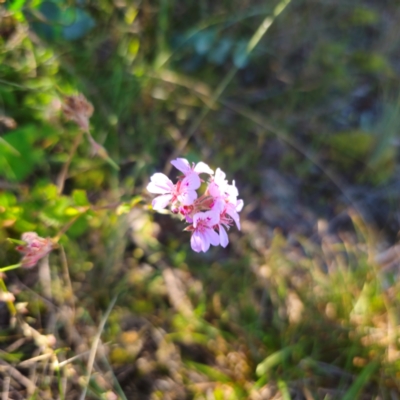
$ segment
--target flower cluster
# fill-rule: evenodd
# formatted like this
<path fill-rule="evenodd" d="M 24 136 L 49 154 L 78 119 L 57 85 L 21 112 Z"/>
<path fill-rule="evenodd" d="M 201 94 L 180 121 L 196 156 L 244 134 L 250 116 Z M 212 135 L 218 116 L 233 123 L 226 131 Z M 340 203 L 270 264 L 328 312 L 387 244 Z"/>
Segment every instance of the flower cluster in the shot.
<path fill-rule="evenodd" d="M 170 163 L 182 173 L 175 184 L 165 175 L 161 173 L 156 173 L 151 177 L 151 181 L 146 188 L 151 193 L 160 195 L 153 200 L 152 205 L 154 210 L 161 210 L 170 205 L 171 211 L 182 216 L 189 225 L 185 230 L 192 232 L 191 241 L 191 248 L 197 252 L 209 250 L 210 245 L 226 247 L 229 241 L 227 231 L 234 223 L 240 231 L 240 222 L 239 213 L 243 206 L 243 201 L 237 199 L 238 193 L 234 180 L 230 185 L 226 179 L 226 174 L 219 168 L 214 172 L 209 166 L 202 162 L 191 165 L 186 159 L 178 158 Z M 204 193 L 199 197 L 196 191 L 204 181 L 199 177 L 202 173 L 210 176 Z"/>

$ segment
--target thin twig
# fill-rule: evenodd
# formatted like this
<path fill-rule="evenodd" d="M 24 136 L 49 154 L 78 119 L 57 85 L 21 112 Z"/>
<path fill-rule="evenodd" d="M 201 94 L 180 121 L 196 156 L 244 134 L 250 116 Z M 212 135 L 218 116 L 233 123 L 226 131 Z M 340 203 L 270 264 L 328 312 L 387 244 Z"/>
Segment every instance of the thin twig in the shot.
<path fill-rule="evenodd" d="M 68 295 L 69 298 L 67 300 L 73 310 L 73 318 L 71 322 L 73 325 L 75 318 L 75 307 L 74 294 L 70 277 L 68 265 L 68 262 L 64 248 L 61 244 L 60 246 L 61 260 L 63 273 L 63 277 L 69 292 Z"/>
<path fill-rule="evenodd" d="M 42 291 L 44 295 L 48 300 L 52 301 L 51 279 L 51 276 L 49 262 L 49 258 L 47 254 L 39 263 L 38 272 L 39 277 L 39 281 L 42 287 Z"/>
<path fill-rule="evenodd" d="M 63 395 L 63 399 L 62 400 L 65 398 L 65 395 L 63 394 L 67 393 L 68 383 L 68 378 L 66 374 L 66 371 L 63 371 L 63 375 L 61 383 L 61 391 Z"/>
<path fill-rule="evenodd" d="M 103 356 L 103 360 L 104 362 L 107 366 L 114 382 L 115 389 L 116 391 L 122 399 L 123 400 L 128 400 L 124 392 L 123 391 L 121 386 L 115 374 L 114 373 L 113 369 L 110 365 L 108 361 L 106 356 Z"/>
<path fill-rule="evenodd" d="M 81 353 L 72 357 L 68 359 L 58 363 L 58 368 L 61 368 L 70 363 L 80 358 L 90 354 L 91 351 L 89 349 L 88 351 Z"/>
<path fill-rule="evenodd" d="M 91 353 L 91 349 L 87 351 L 83 352 L 67 359 L 67 360 L 62 361 L 57 363 L 57 367 L 60 369 L 66 365 L 78 359 L 90 354 Z M 108 341 L 107 343 L 103 344 L 104 343 L 100 343 L 102 346 L 107 345 L 109 345 Z"/>
<path fill-rule="evenodd" d="M 3 383 L 2 400 L 8 400 L 9 398 L 9 394 L 10 380 L 11 380 L 9 376 L 8 376 L 4 379 Z"/>
<path fill-rule="evenodd" d="M 22 337 L 11 344 L 4 349 L 4 351 L 8 353 L 12 353 L 14 352 L 26 342 L 26 338 L 24 337 Z"/>
<path fill-rule="evenodd" d="M 63 166 L 61 171 L 57 178 L 58 195 L 59 193 L 60 195 L 63 191 L 68 172 L 69 167 L 76 152 L 78 147 L 82 140 L 82 139 L 85 132 L 86 131 L 80 130 L 79 134 L 76 137 L 71 149 L 67 160 Z"/>
<path fill-rule="evenodd" d="M 26 368 L 34 364 L 39 361 L 46 360 L 52 357 L 53 355 L 53 353 L 47 353 L 37 356 L 33 357 L 27 360 L 25 360 L 19 363 L 18 366 L 21 367 Z"/>
<path fill-rule="evenodd" d="M 29 394 L 33 394 L 37 388 L 35 384 L 33 382 L 23 375 L 16 369 L 11 365 L 5 361 L 1 359 L 0 360 L 0 365 L 4 367 L 8 372 L 10 377 L 14 379 L 22 385 L 28 390 Z"/>
<path fill-rule="evenodd" d="M 93 341 L 87 365 L 87 369 L 86 384 L 84 388 L 80 397 L 80 400 L 84 400 L 90 383 L 90 379 L 98 347 L 100 341 L 100 337 L 103 330 L 106 322 L 116 302 L 118 295 L 115 295 L 107 309 L 105 314 L 101 321 L 99 326 L 98 331 Z"/>

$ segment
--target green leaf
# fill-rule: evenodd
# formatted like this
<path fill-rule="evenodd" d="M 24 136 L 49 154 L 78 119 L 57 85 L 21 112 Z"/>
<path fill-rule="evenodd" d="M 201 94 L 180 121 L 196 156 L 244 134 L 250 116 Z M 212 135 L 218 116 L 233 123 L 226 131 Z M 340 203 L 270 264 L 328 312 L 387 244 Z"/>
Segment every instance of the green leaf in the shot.
<path fill-rule="evenodd" d="M 8 7 L 9 10 L 12 11 L 20 11 L 24 5 L 26 1 L 27 0 L 13 0 L 9 6 Z"/>
<path fill-rule="evenodd" d="M 48 127 L 39 127 L 31 125 L 27 125 L 13 131 L 3 136 L 6 144 L 0 141 L 0 174 L 10 180 L 15 181 L 22 181 L 33 172 L 35 167 L 45 162 L 43 150 L 36 145 L 38 139 L 48 136 L 52 129 Z"/>
<path fill-rule="evenodd" d="M 352 25 L 365 26 L 371 26 L 376 24 L 379 23 L 380 16 L 377 12 L 369 8 L 365 7 L 359 7 L 355 8 L 351 16 L 350 17 L 350 21 Z"/>
<path fill-rule="evenodd" d="M 47 182 L 40 182 L 33 188 L 32 193 L 32 197 L 39 200 L 43 200 L 48 201 L 55 200 L 59 197 L 58 193 L 58 189 L 56 185 L 52 184 L 48 184 Z"/>
<path fill-rule="evenodd" d="M 257 377 L 258 376 L 262 376 L 274 367 L 284 362 L 292 353 L 296 346 L 289 346 L 272 354 L 266 358 L 261 363 L 257 365 L 256 370 Z"/>
<path fill-rule="evenodd" d="M 0 142 L 6 147 L 7 147 L 10 152 L 19 157 L 20 155 L 20 153 L 12 146 L 6 141 L 2 138 L 0 136 Z"/>
<path fill-rule="evenodd" d="M 0 207 L 2 207 L 7 208 L 15 205 L 17 201 L 15 196 L 11 193 L 7 192 L 2 192 L 4 193 L 0 193 Z"/>
<path fill-rule="evenodd" d="M 72 196 L 76 206 L 85 206 L 90 205 L 87 195 L 85 190 L 78 189 L 73 191 Z"/>
<path fill-rule="evenodd" d="M 34 231 L 37 229 L 37 226 L 26 220 L 19 218 L 19 220 L 18 218 L 13 226 L 13 229 L 18 232 L 21 233 L 25 232 Z"/>
<path fill-rule="evenodd" d="M 95 22 L 89 14 L 83 10 L 77 8 L 73 11 L 75 11 L 74 22 L 68 26 L 64 27 L 62 32 L 63 36 L 66 40 L 76 40 L 81 38 L 87 33 L 95 26 Z"/>
<path fill-rule="evenodd" d="M 202 373 L 212 380 L 214 381 L 225 382 L 230 382 L 231 378 L 225 374 L 218 370 L 210 366 L 203 364 L 191 361 L 187 361 L 186 364 L 190 367 Z"/>
<path fill-rule="evenodd" d="M 394 76 L 393 70 L 389 61 L 385 56 L 378 53 L 363 51 L 360 50 L 353 53 L 351 60 L 354 65 L 359 68 L 363 71 L 367 73 L 376 74 L 382 74 L 385 76 Z"/>
<path fill-rule="evenodd" d="M 289 390 L 287 385 L 285 381 L 281 380 L 278 380 L 278 387 L 281 393 L 282 397 L 283 400 L 291 400 L 291 398 Z"/>
<path fill-rule="evenodd" d="M 73 238 L 77 238 L 85 233 L 89 227 L 88 221 L 87 219 L 87 215 L 82 215 L 76 220 L 68 230 L 67 233 L 68 236 Z"/>

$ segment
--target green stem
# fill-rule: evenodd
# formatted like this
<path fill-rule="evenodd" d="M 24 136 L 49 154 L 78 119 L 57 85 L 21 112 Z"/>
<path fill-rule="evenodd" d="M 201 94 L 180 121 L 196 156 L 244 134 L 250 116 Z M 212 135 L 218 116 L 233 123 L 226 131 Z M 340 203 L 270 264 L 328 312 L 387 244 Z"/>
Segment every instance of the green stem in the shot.
<path fill-rule="evenodd" d="M 0 273 L 19 268 L 20 266 L 21 268 L 21 263 L 19 263 L 17 264 L 8 266 L 1 268 L 0 269 Z"/>
<path fill-rule="evenodd" d="M 27 244 L 26 243 L 25 241 L 17 239 L 9 238 L 7 238 L 7 240 L 14 244 L 23 245 Z"/>
<path fill-rule="evenodd" d="M 11 315 L 14 316 L 17 314 L 17 311 L 13 302 L 11 301 L 7 301 L 7 304 Z M 6 285 L 3 279 L 1 277 L 0 279 L 0 288 L 4 293 L 8 293 L 8 290 Z"/>

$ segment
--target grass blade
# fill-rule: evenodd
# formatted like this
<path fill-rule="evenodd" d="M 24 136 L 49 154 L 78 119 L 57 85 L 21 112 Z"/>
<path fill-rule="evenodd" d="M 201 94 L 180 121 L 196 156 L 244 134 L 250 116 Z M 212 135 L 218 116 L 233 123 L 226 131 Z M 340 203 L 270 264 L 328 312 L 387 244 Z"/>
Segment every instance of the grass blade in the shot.
<path fill-rule="evenodd" d="M 354 382 L 343 398 L 343 400 L 352 400 L 357 399 L 359 394 L 363 387 L 367 385 L 372 377 L 379 366 L 379 362 L 372 362 L 365 367 Z"/>

